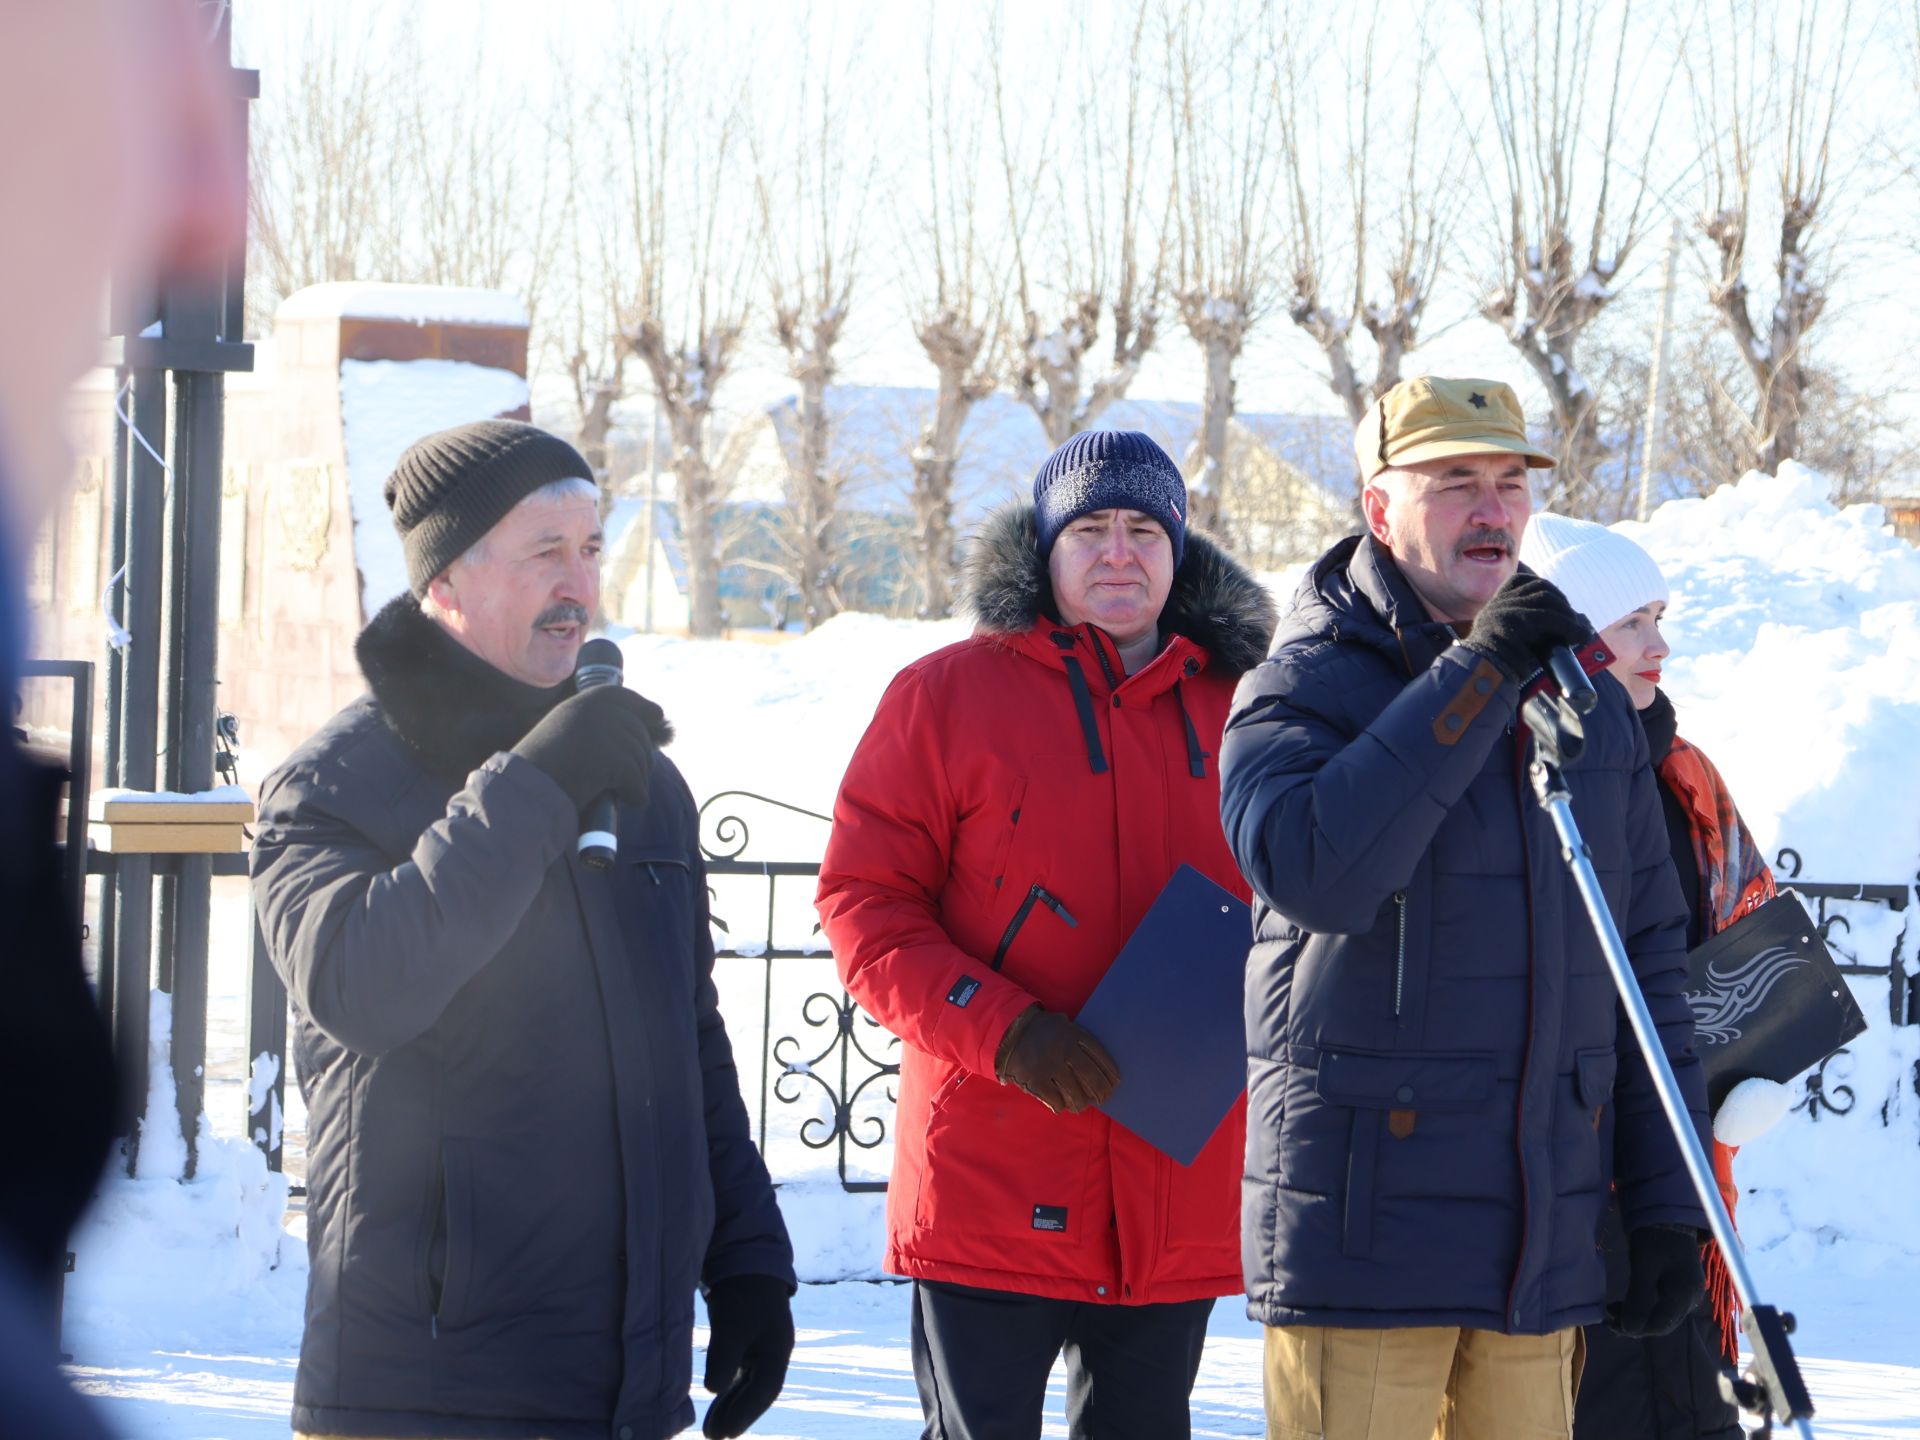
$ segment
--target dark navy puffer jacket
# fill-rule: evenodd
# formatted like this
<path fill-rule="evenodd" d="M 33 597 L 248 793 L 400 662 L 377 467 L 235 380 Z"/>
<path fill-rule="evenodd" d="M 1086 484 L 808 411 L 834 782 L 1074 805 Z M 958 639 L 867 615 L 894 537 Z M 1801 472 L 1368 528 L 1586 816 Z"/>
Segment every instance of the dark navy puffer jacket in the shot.
<path fill-rule="evenodd" d="M 374 693 L 349 705 L 267 780 L 252 858 L 253 894 L 272 960 L 293 998 L 297 1068 L 309 1109 L 309 1290 L 292 1416 L 295 1431 L 344 1435 L 659 1440 L 688 1426 L 695 1288 L 749 1273 L 794 1282 L 790 1242 L 750 1131 L 714 986 L 705 878 L 688 787 L 666 759 L 656 761 L 648 804 L 620 808 L 617 864 L 595 873 L 575 855 L 580 816 L 558 784 L 508 747 L 553 697 L 513 683 L 455 646 L 405 596 L 375 618 L 357 648 Z"/>
<path fill-rule="evenodd" d="M 1363 536 L 1336 545 L 1304 580 L 1268 660 L 1241 680 L 1222 753 L 1223 818 L 1230 843 L 1255 892 L 1256 936 L 1245 985 L 1250 1100 L 1241 1241 L 1250 1317 L 1266 1323 L 1364 1327 L 1453 1325 L 1540 1334 L 1600 1318 L 1605 1277 L 1595 1232 L 1616 1178 L 1627 1224 L 1705 1224 L 1679 1155 L 1553 832 L 1525 782 L 1518 686 L 1428 616 L 1385 550 Z M 1574 804 L 1610 906 L 1703 1136 L 1706 1104 L 1683 987 L 1685 916 L 1644 737 L 1622 688 L 1602 674 L 1584 756 L 1567 770 Z"/>

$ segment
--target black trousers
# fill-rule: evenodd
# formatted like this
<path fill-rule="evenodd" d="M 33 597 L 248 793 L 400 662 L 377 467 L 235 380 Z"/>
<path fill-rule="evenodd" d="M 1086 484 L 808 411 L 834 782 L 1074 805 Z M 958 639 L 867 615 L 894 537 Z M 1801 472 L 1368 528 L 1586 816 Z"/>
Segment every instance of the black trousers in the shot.
<path fill-rule="evenodd" d="M 1714 1317 L 1704 1309 L 1697 1310 L 1666 1336 L 1636 1339 L 1619 1336 L 1602 1323 L 1586 1327 L 1586 1367 L 1575 1407 L 1574 1440 L 1740 1440 L 1744 1433 L 1738 1412 L 1718 1394 L 1718 1375 L 1725 1366 L 1719 1355 L 1719 1333 Z M 1607 1266 L 1609 1302 L 1623 1297 L 1629 1280 L 1626 1236 L 1616 1204 L 1604 1216 L 1599 1236 Z"/>
<path fill-rule="evenodd" d="M 1189 1400 L 1201 1358 L 1213 1299 L 1133 1306 L 1088 1304 L 930 1281 L 915 1281 L 911 1332 L 914 1369 L 926 1423 L 922 1440 L 1038 1440 L 1050 1369 L 1064 1349 L 1069 1379 L 1066 1410 L 1070 1440 L 1189 1440 Z"/>

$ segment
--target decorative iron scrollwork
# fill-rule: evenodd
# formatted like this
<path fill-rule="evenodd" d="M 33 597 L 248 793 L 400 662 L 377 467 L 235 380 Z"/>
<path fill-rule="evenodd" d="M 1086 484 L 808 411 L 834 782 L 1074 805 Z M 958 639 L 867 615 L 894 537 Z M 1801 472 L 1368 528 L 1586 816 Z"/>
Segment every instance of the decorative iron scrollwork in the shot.
<path fill-rule="evenodd" d="M 707 860 L 736 860 L 744 853 L 750 842 L 750 830 L 744 818 L 730 809 L 710 822 L 708 812 L 721 801 L 746 801 L 831 824 L 831 817 L 790 803 L 744 790 L 727 790 L 712 795 L 699 807 L 700 848 Z"/>
<path fill-rule="evenodd" d="M 1843 1083 L 1829 1088 L 1826 1075 L 1827 1067 L 1842 1056 L 1850 1057 L 1850 1051 L 1843 1046 L 1828 1056 L 1806 1077 L 1804 1097 L 1792 1107 L 1795 1112 L 1805 1110 L 1810 1121 L 1818 1122 L 1822 1110 L 1838 1115 L 1845 1115 L 1855 1107 L 1856 1097 L 1853 1088 Z"/>
<path fill-rule="evenodd" d="M 773 1086 L 774 1096 L 785 1104 L 797 1103 L 810 1093 L 804 1081 L 819 1086 L 833 1113 L 830 1122 L 815 1114 L 802 1123 L 798 1137 L 810 1149 L 822 1149 L 838 1144 L 838 1171 L 843 1187 L 852 1190 L 884 1190 L 884 1182 L 849 1181 L 847 1174 L 847 1146 L 870 1151 L 885 1142 L 887 1123 L 879 1114 L 857 1114 L 860 1098 L 877 1082 L 890 1082 L 899 1072 L 899 1063 L 874 1055 L 861 1041 L 862 1027 L 883 1036 L 885 1032 L 843 990 L 837 998 L 826 992 L 814 992 L 802 1006 L 802 1018 L 810 1028 L 832 1030 L 820 1051 L 804 1059 L 798 1058 L 802 1043 L 793 1035 L 784 1035 L 771 1045 L 771 1059 L 782 1068 Z M 837 1061 L 838 1085 L 821 1076 L 821 1067 Z M 898 1101 L 894 1085 L 885 1084 L 885 1101 L 890 1105 Z M 886 1049 L 898 1050 L 898 1037 L 886 1036 Z M 865 1073 L 856 1071 L 856 1060 Z"/>

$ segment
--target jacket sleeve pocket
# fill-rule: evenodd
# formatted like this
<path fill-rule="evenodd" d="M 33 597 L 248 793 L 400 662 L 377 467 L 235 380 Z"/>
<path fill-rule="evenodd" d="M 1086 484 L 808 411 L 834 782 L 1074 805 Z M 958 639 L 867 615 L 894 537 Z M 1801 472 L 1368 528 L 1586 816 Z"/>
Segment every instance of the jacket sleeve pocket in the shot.
<path fill-rule="evenodd" d="M 1317 1094 L 1329 1103 L 1358 1109 L 1410 1109 L 1420 1111 L 1474 1110 L 1483 1106 L 1494 1093 L 1495 1065 L 1493 1055 L 1406 1052 L 1384 1056 L 1323 1050 L 1316 1080 Z"/>

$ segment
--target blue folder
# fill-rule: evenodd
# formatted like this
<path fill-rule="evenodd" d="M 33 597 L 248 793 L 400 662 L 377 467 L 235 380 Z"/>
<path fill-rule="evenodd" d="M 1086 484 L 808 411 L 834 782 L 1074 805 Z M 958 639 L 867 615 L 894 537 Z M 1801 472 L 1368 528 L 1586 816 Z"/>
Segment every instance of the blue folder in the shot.
<path fill-rule="evenodd" d="M 1192 867 L 1182 866 L 1167 883 L 1076 1018 L 1109 1050 L 1121 1073 L 1121 1081 L 1101 1111 L 1184 1166 L 1192 1163 L 1243 1093 L 1246 1079 L 1242 977 L 1252 938 L 1249 906 Z"/>

